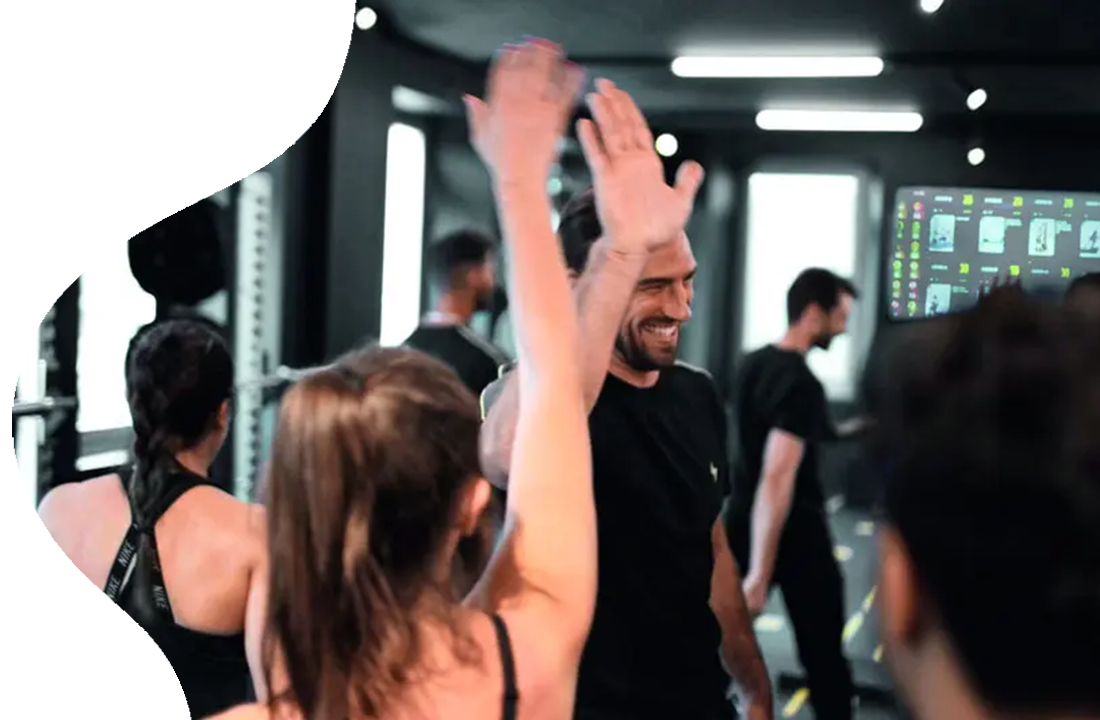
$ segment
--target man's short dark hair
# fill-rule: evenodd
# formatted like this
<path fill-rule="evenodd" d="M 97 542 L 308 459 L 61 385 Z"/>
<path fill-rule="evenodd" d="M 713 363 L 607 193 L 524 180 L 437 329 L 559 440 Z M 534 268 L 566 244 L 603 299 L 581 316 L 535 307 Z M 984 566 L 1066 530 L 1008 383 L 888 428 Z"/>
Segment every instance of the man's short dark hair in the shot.
<path fill-rule="evenodd" d="M 568 269 L 579 274 L 584 271 L 591 248 L 603 234 L 603 229 L 598 216 L 593 188 L 588 188 L 573 195 L 563 208 L 560 214 L 558 233 Z"/>
<path fill-rule="evenodd" d="M 912 341 L 900 344 L 889 362 L 883 402 L 875 409 L 880 432 L 873 449 L 885 472 L 884 510 L 912 559 L 917 581 L 981 699 L 1005 716 L 1094 715 L 1100 708 L 1100 655 L 1094 646 L 1100 633 L 1100 407 L 1100 330 L 1062 306 L 1045 303 L 1012 286 L 994 290 L 969 311 L 929 320 Z"/>
<path fill-rule="evenodd" d="M 461 272 L 484 263 L 492 252 L 495 246 L 493 239 L 485 233 L 471 229 L 463 229 L 443 236 L 429 246 L 429 267 L 433 284 L 440 289 L 452 289 Z"/>
<path fill-rule="evenodd" d="M 858 299 L 858 292 L 851 282 L 828 270 L 817 268 L 811 268 L 804 271 L 797 277 L 788 290 L 787 301 L 788 322 L 792 325 L 798 321 L 809 307 L 817 305 L 828 314 L 840 303 L 842 295 L 847 294 L 854 299 Z"/>

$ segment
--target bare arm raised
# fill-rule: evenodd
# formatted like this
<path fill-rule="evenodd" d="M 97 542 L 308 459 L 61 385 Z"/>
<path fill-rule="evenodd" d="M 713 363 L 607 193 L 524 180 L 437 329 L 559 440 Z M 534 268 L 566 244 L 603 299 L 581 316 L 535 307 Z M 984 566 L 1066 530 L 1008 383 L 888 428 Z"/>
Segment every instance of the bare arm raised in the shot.
<path fill-rule="evenodd" d="M 583 272 L 576 278 L 575 295 L 583 343 L 580 354 L 587 412 L 595 405 L 607 374 L 617 333 L 650 253 L 679 238 L 692 211 L 694 199 L 703 178 L 702 167 L 691 161 L 680 167 L 674 187 L 666 184 L 663 166 L 654 149 L 653 137 L 643 116 L 630 96 L 606 80 L 599 80 L 596 92 L 586 98 L 594 120 L 580 120 L 578 134 L 593 177 L 597 210 L 604 233 L 592 248 Z M 504 387 L 493 390 L 498 400 L 488 407 L 482 435 L 482 454 L 490 480 L 502 487 L 507 481 L 520 395 L 515 379 L 508 376 L 499 381 Z"/>
<path fill-rule="evenodd" d="M 487 101 L 467 98 L 473 144 L 490 170 L 505 244 L 510 255 L 509 276 L 520 367 L 517 377 L 525 400 L 516 425 L 512 488 L 507 503 L 504 540 L 469 600 L 473 604 L 503 614 L 519 640 L 515 646 L 538 656 L 535 662 L 555 688 L 555 701 L 572 706 L 571 687 L 562 693 L 559 680 L 572 683 L 591 622 L 596 592 L 596 531 L 590 449 L 580 373 L 576 361 L 579 346 L 576 316 L 562 254 L 552 230 L 550 203 L 545 188 L 563 130 L 573 108 L 583 76 L 580 70 L 564 63 L 558 48 L 545 44 L 528 44 L 501 51 L 490 70 Z M 532 660 L 519 657 L 520 673 Z"/>

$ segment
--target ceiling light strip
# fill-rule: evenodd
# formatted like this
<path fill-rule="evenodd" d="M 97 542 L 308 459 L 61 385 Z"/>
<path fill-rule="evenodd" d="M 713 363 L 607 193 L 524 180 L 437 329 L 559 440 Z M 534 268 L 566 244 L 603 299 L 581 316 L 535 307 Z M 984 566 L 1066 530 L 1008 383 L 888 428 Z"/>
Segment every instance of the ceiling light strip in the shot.
<path fill-rule="evenodd" d="M 756 118 L 757 126 L 764 130 L 780 131 L 853 132 L 915 132 L 923 126 L 923 117 L 917 112 L 880 111 L 786 110 L 772 109 L 760 111 Z"/>
<path fill-rule="evenodd" d="M 856 77 L 871 77 L 880 75 L 885 68 L 882 58 L 870 56 L 834 56 L 814 57 L 792 56 L 684 56 L 672 60 L 671 71 L 677 76 L 687 78 L 785 78 Z"/>

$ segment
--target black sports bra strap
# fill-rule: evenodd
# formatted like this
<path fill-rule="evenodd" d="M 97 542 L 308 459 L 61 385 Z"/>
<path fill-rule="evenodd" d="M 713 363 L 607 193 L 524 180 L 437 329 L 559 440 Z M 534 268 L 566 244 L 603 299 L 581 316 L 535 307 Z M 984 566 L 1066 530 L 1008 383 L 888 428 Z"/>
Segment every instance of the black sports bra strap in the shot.
<path fill-rule="evenodd" d="M 168 619 L 174 622 L 174 618 L 166 590 L 156 545 L 155 533 L 150 529 L 144 529 L 133 523 L 126 534 L 109 572 L 105 593 L 115 604 L 119 603 L 122 592 L 130 581 L 138 558 L 141 537 L 145 536 L 148 542 L 150 563 L 149 574 L 150 588 L 154 607 Z"/>
<path fill-rule="evenodd" d="M 503 720 L 516 720 L 519 695 L 517 683 L 513 650 L 508 629 L 503 619 L 494 613 L 491 617 L 496 632 L 504 679 Z"/>
<path fill-rule="evenodd" d="M 130 581 L 137 562 L 142 535 L 146 538 L 148 553 L 144 556 L 149 560 L 148 575 L 149 590 L 153 607 L 169 621 L 174 623 L 174 617 L 166 589 L 158 552 L 155 531 L 156 523 L 172 504 L 190 489 L 205 485 L 212 485 L 209 480 L 177 467 L 166 469 L 156 469 L 152 472 L 167 472 L 173 475 L 171 482 L 164 483 L 164 493 L 153 501 L 143 516 L 139 518 L 139 510 L 130 502 L 132 521 L 109 573 L 105 592 L 112 601 L 119 603 L 123 591 Z M 126 469 L 119 473 L 129 501 L 129 482 L 134 470 Z"/>

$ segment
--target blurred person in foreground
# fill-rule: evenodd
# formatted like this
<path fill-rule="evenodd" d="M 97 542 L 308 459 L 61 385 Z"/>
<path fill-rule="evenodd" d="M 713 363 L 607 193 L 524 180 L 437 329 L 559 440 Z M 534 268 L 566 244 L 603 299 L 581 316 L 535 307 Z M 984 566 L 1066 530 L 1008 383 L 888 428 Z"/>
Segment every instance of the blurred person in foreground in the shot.
<path fill-rule="evenodd" d="M 880 536 L 879 597 L 884 648 L 901 694 L 918 720 L 1073 719 L 1100 717 L 1100 423 L 1100 358 L 1096 327 L 1068 309 L 1027 297 L 1018 287 L 998 287 L 967 312 L 930 321 L 901 346 L 884 379 L 873 451 L 887 472 L 884 504 L 888 520 Z"/>
<path fill-rule="evenodd" d="M 646 120 L 631 98 L 608 81 L 596 81 L 599 92 L 588 99 L 595 122 L 582 121 L 578 132 L 595 186 L 572 199 L 563 211 L 558 233 L 574 285 L 583 343 L 580 359 L 593 453 L 594 483 L 599 525 L 599 599 L 578 682 L 576 720 L 642 719 L 725 720 L 732 712 L 729 695 L 732 678 L 739 682 L 743 709 L 752 720 L 772 718 L 772 691 L 741 591 L 741 580 L 719 514 L 729 486 L 726 415 L 711 375 L 676 360 L 680 330 L 691 316 L 696 261 L 684 230 L 704 175 L 697 163 L 685 163 L 670 187 Z M 487 474 L 497 487 L 515 492 L 517 416 L 526 405 L 520 367 L 486 389 L 482 404 L 487 413 L 482 439 Z"/>
<path fill-rule="evenodd" d="M 1066 304 L 1076 312 L 1080 313 L 1084 318 L 1100 327 L 1100 272 L 1095 273 L 1089 273 L 1075 279 L 1067 290 L 1065 300 Z"/>
<path fill-rule="evenodd" d="M 572 114 L 583 76 L 554 47 L 527 44 L 502 50 L 490 68 L 486 102 L 470 98 L 473 143 L 491 172 L 509 263 L 524 402 L 517 432 L 513 492 L 508 499 L 504 536 L 473 592 L 463 599 L 453 576 L 460 543 L 477 532 L 490 493 L 478 460 L 479 413 L 476 399 L 446 364 L 407 348 L 359 351 L 298 382 L 283 399 L 267 485 L 271 574 L 265 667 L 284 670 L 287 682 L 267 704 L 242 707 L 225 717 L 318 720 L 445 718 L 456 720 L 563 720 L 571 715 L 579 657 L 589 630 L 596 591 L 596 534 L 589 445 L 577 357 L 579 350 L 577 323 L 565 268 L 551 228 L 551 206 L 545 188 L 564 126 Z"/>

